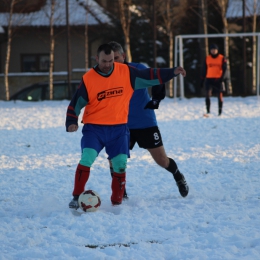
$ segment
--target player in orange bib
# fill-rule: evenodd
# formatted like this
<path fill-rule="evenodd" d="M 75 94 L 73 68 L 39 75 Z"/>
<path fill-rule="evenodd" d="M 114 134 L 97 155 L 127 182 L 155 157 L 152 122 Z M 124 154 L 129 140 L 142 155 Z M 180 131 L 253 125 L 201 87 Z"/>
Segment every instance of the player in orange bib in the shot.
<path fill-rule="evenodd" d="M 72 193 L 73 197 L 72 201 L 69 203 L 69 207 L 76 209 L 79 207 L 78 202 L 78 197 L 84 190 L 90 174 L 90 169 L 100 151 L 105 148 L 114 170 L 111 186 L 112 192 L 111 201 L 114 206 L 122 203 L 126 180 L 126 171 L 127 159 L 129 156 L 129 131 L 127 125 L 129 106 L 129 102 L 135 89 L 145 88 L 164 83 L 179 75 L 186 76 L 186 71 L 181 67 L 158 69 L 149 68 L 143 70 L 139 70 L 126 64 L 114 63 L 114 53 L 110 44 L 103 44 L 98 48 L 96 60 L 98 64 L 83 75 L 82 80 L 67 109 L 66 126 L 66 131 L 70 132 L 74 132 L 78 130 L 78 117 L 82 108 L 85 108 L 82 119 L 84 125 L 82 131 L 81 147 L 82 153 L 80 160 L 75 173 L 74 189 Z"/>
<path fill-rule="evenodd" d="M 223 92 L 225 91 L 224 82 L 224 77 L 226 70 L 227 65 L 225 57 L 221 54 L 219 54 L 218 50 L 218 46 L 215 44 L 211 44 L 210 47 L 210 55 L 207 56 L 204 63 L 203 70 L 201 77 L 201 87 L 203 87 L 205 80 L 206 94 L 206 99 L 205 99 L 207 114 L 204 116 L 208 116 L 210 113 L 210 97 L 213 93 L 217 94 L 218 100 L 218 115 L 220 116 L 222 112 L 223 102 Z"/>

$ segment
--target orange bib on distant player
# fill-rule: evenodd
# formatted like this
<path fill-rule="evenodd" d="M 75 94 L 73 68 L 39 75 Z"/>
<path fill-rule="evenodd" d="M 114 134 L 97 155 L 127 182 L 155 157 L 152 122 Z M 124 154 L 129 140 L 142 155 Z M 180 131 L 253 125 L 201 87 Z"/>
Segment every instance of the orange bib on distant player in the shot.
<path fill-rule="evenodd" d="M 83 118 L 83 124 L 89 123 L 94 124 L 108 125 L 123 124 L 127 123 L 128 117 L 129 107 L 129 103 L 132 96 L 134 90 L 131 85 L 130 78 L 130 73 L 129 69 L 127 65 L 118 63 L 114 63 L 114 69 L 111 75 L 106 77 L 99 74 L 93 69 L 84 74 L 83 79 L 87 90 L 89 101 L 85 108 Z"/>
<path fill-rule="evenodd" d="M 206 78 L 220 78 L 222 76 L 223 70 L 222 68 L 223 64 L 223 60 L 224 56 L 220 54 L 215 58 L 212 58 L 211 55 L 209 55 L 206 57 L 207 71 Z"/>

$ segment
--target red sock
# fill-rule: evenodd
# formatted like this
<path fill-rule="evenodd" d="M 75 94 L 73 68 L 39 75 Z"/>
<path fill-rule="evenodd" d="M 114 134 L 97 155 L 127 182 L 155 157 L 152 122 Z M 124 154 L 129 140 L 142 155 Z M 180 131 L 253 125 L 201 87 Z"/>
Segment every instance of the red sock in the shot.
<path fill-rule="evenodd" d="M 118 205 L 122 203 L 125 188 L 126 180 L 126 173 L 121 173 L 121 174 L 114 172 L 113 175 L 111 186 L 112 191 L 111 200 L 112 204 L 114 205 Z"/>
<path fill-rule="evenodd" d="M 90 173 L 90 169 L 89 167 L 78 164 L 75 174 L 74 189 L 72 195 L 75 196 L 79 195 L 84 191 L 85 185 L 88 180 Z"/>

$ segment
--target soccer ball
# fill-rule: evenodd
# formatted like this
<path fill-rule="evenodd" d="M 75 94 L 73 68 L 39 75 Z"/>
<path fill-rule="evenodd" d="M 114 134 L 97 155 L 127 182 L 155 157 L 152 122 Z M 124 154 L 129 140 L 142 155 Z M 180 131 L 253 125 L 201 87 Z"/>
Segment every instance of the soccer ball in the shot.
<path fill-rule="evenodd" d="M 79 205 L 79 207 L 85 212 L 92 212 L 96 211 L 99 208 L 101 204 L 101 200 L 99 194 L 95 191 L 91 190 L 87 190 L 80 194 L 78 201 Z"/>

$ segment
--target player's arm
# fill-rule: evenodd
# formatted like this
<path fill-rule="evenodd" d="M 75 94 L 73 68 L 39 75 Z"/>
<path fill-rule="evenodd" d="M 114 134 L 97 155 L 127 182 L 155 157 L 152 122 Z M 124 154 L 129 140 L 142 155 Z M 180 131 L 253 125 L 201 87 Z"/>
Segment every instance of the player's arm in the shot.
<path fill-rule="evenodd" d="M 186 76 L 186 72 L 182 67 L 168 68 L 163 68 L 159 69 L 153 68 L 149 68 L 141 70 L 136 69 L 130 66 L 129 65 L 131 83 L 134 90 L 151 87 L 152 86 L 159 85 L 165 83 L 169 81 L 174 77 L 178 76 L 180 73 L 182 76 Z"/>
<path fill-rule="evenodd" d="M 88 96 L 85 84 L 84 84 L 83 80 L 82 80 L 72 99 L 71 100 L 69 105 L 67 109 L 66 122 L 65 121 L 66 131 L 68 132 L 72 132 L 77 131 L 78 127 L 78 117 L 82 108 L 86 106 L 88 102 Z"/>
<path fill-rule="evenodd" d="M 162 85 L 158 85 L 152 86 L 152 97 L 150 101 L 148 102 L 144 108 L 147 109 L 157 109 L 159 108 L 159 104 L 161 100 L 165 98 L 165 84 L 160 84 Z M 140 70 L 140 69 L 144 69 L 148 68 L 144 65 L 140 63 L 129 63 L 130 67 L 131 65 L 134 67 Z M 133 66 L 134 65 L 136 66 Z"/>

